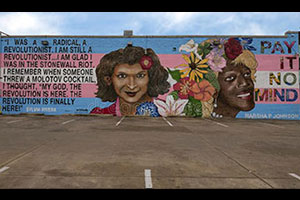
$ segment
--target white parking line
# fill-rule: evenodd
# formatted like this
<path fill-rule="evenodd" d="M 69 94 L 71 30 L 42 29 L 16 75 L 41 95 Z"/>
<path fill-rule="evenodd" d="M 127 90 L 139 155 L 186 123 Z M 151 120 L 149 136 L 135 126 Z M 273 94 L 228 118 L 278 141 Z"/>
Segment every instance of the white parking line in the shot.
<path fill-rule="evenodd" d="M 259 122 L 262 124 L 275 127 L 280 128 L 285 128 L 282 126 L 276 125 L 263 122 Z"/>
<path fill-rule="evenodd" d="M 21 121 L 23 120 L 14 120 L 12 121 L 6 122 L 9 124 Z"/>
<path fill-rule="evenodd" d="M 121 122 L 122 122 L 125 117 L 124 115 L 116 124 L 117 127 Z"/>
<path fill-rule="evenodd" d="M 4 172 L 6 170 L 10 168 L 6 166 L 5 166 L 0 169 L 0 173 Z"/>
<path fill-rule="evenodd" d="M 228 127 L 230 126 L 217 122 L 216 122 L 212 120 L 206 119 L 203 120 L 214 122 L 212 123 L 214 123 L 227 128 Z"/>
<path fill-rule="evenodd" d="M 289 175 L 294 177 L 299 180 L 300 180 L 300 176 L 296 175 L 298 174 L 293 173 L 289 173 Z"/>
<path fill-rule="evenodd" d="M 75 119 L 73 119 L 69 120 L 61 123 L 64 125 L 73 121 L 75 121 Z"/>
<path fill-rule="evenodd" d="M 150 169 L 146 169 L 144 170 L 145 178 L 145 188 L 150 189 L 152 188 L 152 184 L 151 171 Z"/>
<path fill-rule="evenodd" d="M 173 127 L 173 124 L 170 122 L 164 117 L 163 118 L 168 124 L 168 125 Z"/>

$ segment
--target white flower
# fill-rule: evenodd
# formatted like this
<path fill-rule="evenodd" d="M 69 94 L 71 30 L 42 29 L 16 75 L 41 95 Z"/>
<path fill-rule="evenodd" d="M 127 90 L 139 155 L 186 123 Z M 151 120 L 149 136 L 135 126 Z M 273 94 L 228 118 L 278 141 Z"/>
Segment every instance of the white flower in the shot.
<path fill-rule="evenodd" d="M 154 99 L 154 104 L 157 106 L 159 114 L 164 117 L 171 116 L 175 116 L 182 115 L 182 113 L 186 104 L 188 103 L 188 99 L 179 99 L 175 101 L 172 95 L 168 95 L 166 98 L 166 102 L 158 99 Z"/>
<path fill-rule="evenodd" d="M 185 44 L 180 46 L 179 51 L 179 52 L 183 50 L 187 52 L 193 52 L 196 56 L 198 59 L 202 60 L 201 56 L 197 53 L 198 48 L 198 44 L 196 43 L 191 39 L 190 41 L 189 41 Z"/>
<path fill-rule="evenodd" d="M 195 52 L 193 51 L 197 50 L 198 46 L 197 42 L 195 45 L 195 43 L 192 39 L 185 44 L 180 46 L 179 51 L 186 50 L 184 51 L 191 52 Z"/>
<path fill-rule="evenodd" d="M 168 77 L 167 82 L 169 82 L 171 86 L 177 83 L 177 81 L 173 79 L 170 73 L 169 73 Z"/>

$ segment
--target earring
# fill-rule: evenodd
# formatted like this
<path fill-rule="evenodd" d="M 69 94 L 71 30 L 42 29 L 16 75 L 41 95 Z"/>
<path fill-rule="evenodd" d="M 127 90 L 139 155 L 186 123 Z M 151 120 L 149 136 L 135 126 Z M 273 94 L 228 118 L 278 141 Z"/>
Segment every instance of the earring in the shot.
<path fill-rule="evenodd" d="M 221 114 L 217 114 L 216 112 L 212 112 L 211 115 L 213 118 L 221 118 L 224 116 Z M 213 107 L 216 108 L 218 107 L 217 102 L 217 98 L 214 99 Z"/>
<path fill-rule="evenodd" d="M 217 102 L 217 98 L 214 99 L 213 107 L 216 108 L 218 107 Z"/>

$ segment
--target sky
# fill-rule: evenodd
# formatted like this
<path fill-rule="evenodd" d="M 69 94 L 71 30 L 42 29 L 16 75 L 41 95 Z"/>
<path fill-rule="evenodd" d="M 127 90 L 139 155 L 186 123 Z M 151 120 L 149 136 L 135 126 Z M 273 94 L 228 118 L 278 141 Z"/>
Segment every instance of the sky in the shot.
<path fill-rule="evenodd" d="M 283 35 L 288 31 L 300 31 L 300 12 L 0 12 L 0 31 L 12 35 L 91 35 L 100 36 L 123 35 L 123 30 L 132 30 L 134 35 L 229 35 Z"/>

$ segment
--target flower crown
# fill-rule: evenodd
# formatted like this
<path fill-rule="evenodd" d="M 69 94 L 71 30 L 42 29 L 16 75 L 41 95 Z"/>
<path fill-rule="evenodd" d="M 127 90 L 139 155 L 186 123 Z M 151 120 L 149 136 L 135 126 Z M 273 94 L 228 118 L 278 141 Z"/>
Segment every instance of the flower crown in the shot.
<path fill-rule="evenodd" d="M 185 44 L 180 46 L 179 51 L 185 51 L 191 54 L 190 55 L 182 54 L 185 63 L 179 65 L 175 67 L 175 70 L 168 69 L 171 76 L 176 82 L 173 86 L 174 91 L 169 94 L 173 96 L 174 100 L 184 99 L 188 101 L 183 111 L 186 116 L 198 116 L 202 117 L 209 116 L 212 111 L 213 95 L 221 89 L 217 78 L 218 73 L 221 72 L 226 65 L 226 60 L 235 60 L 239 55 L 243 53 L 243 49 L 252 50 L 256 50 L 251 44 L 253 39 L 249 38 L 230 38 L 226 40 L 222 38 L 216 39 L 208 39 L 198 44 L 191 40 Z"/>

